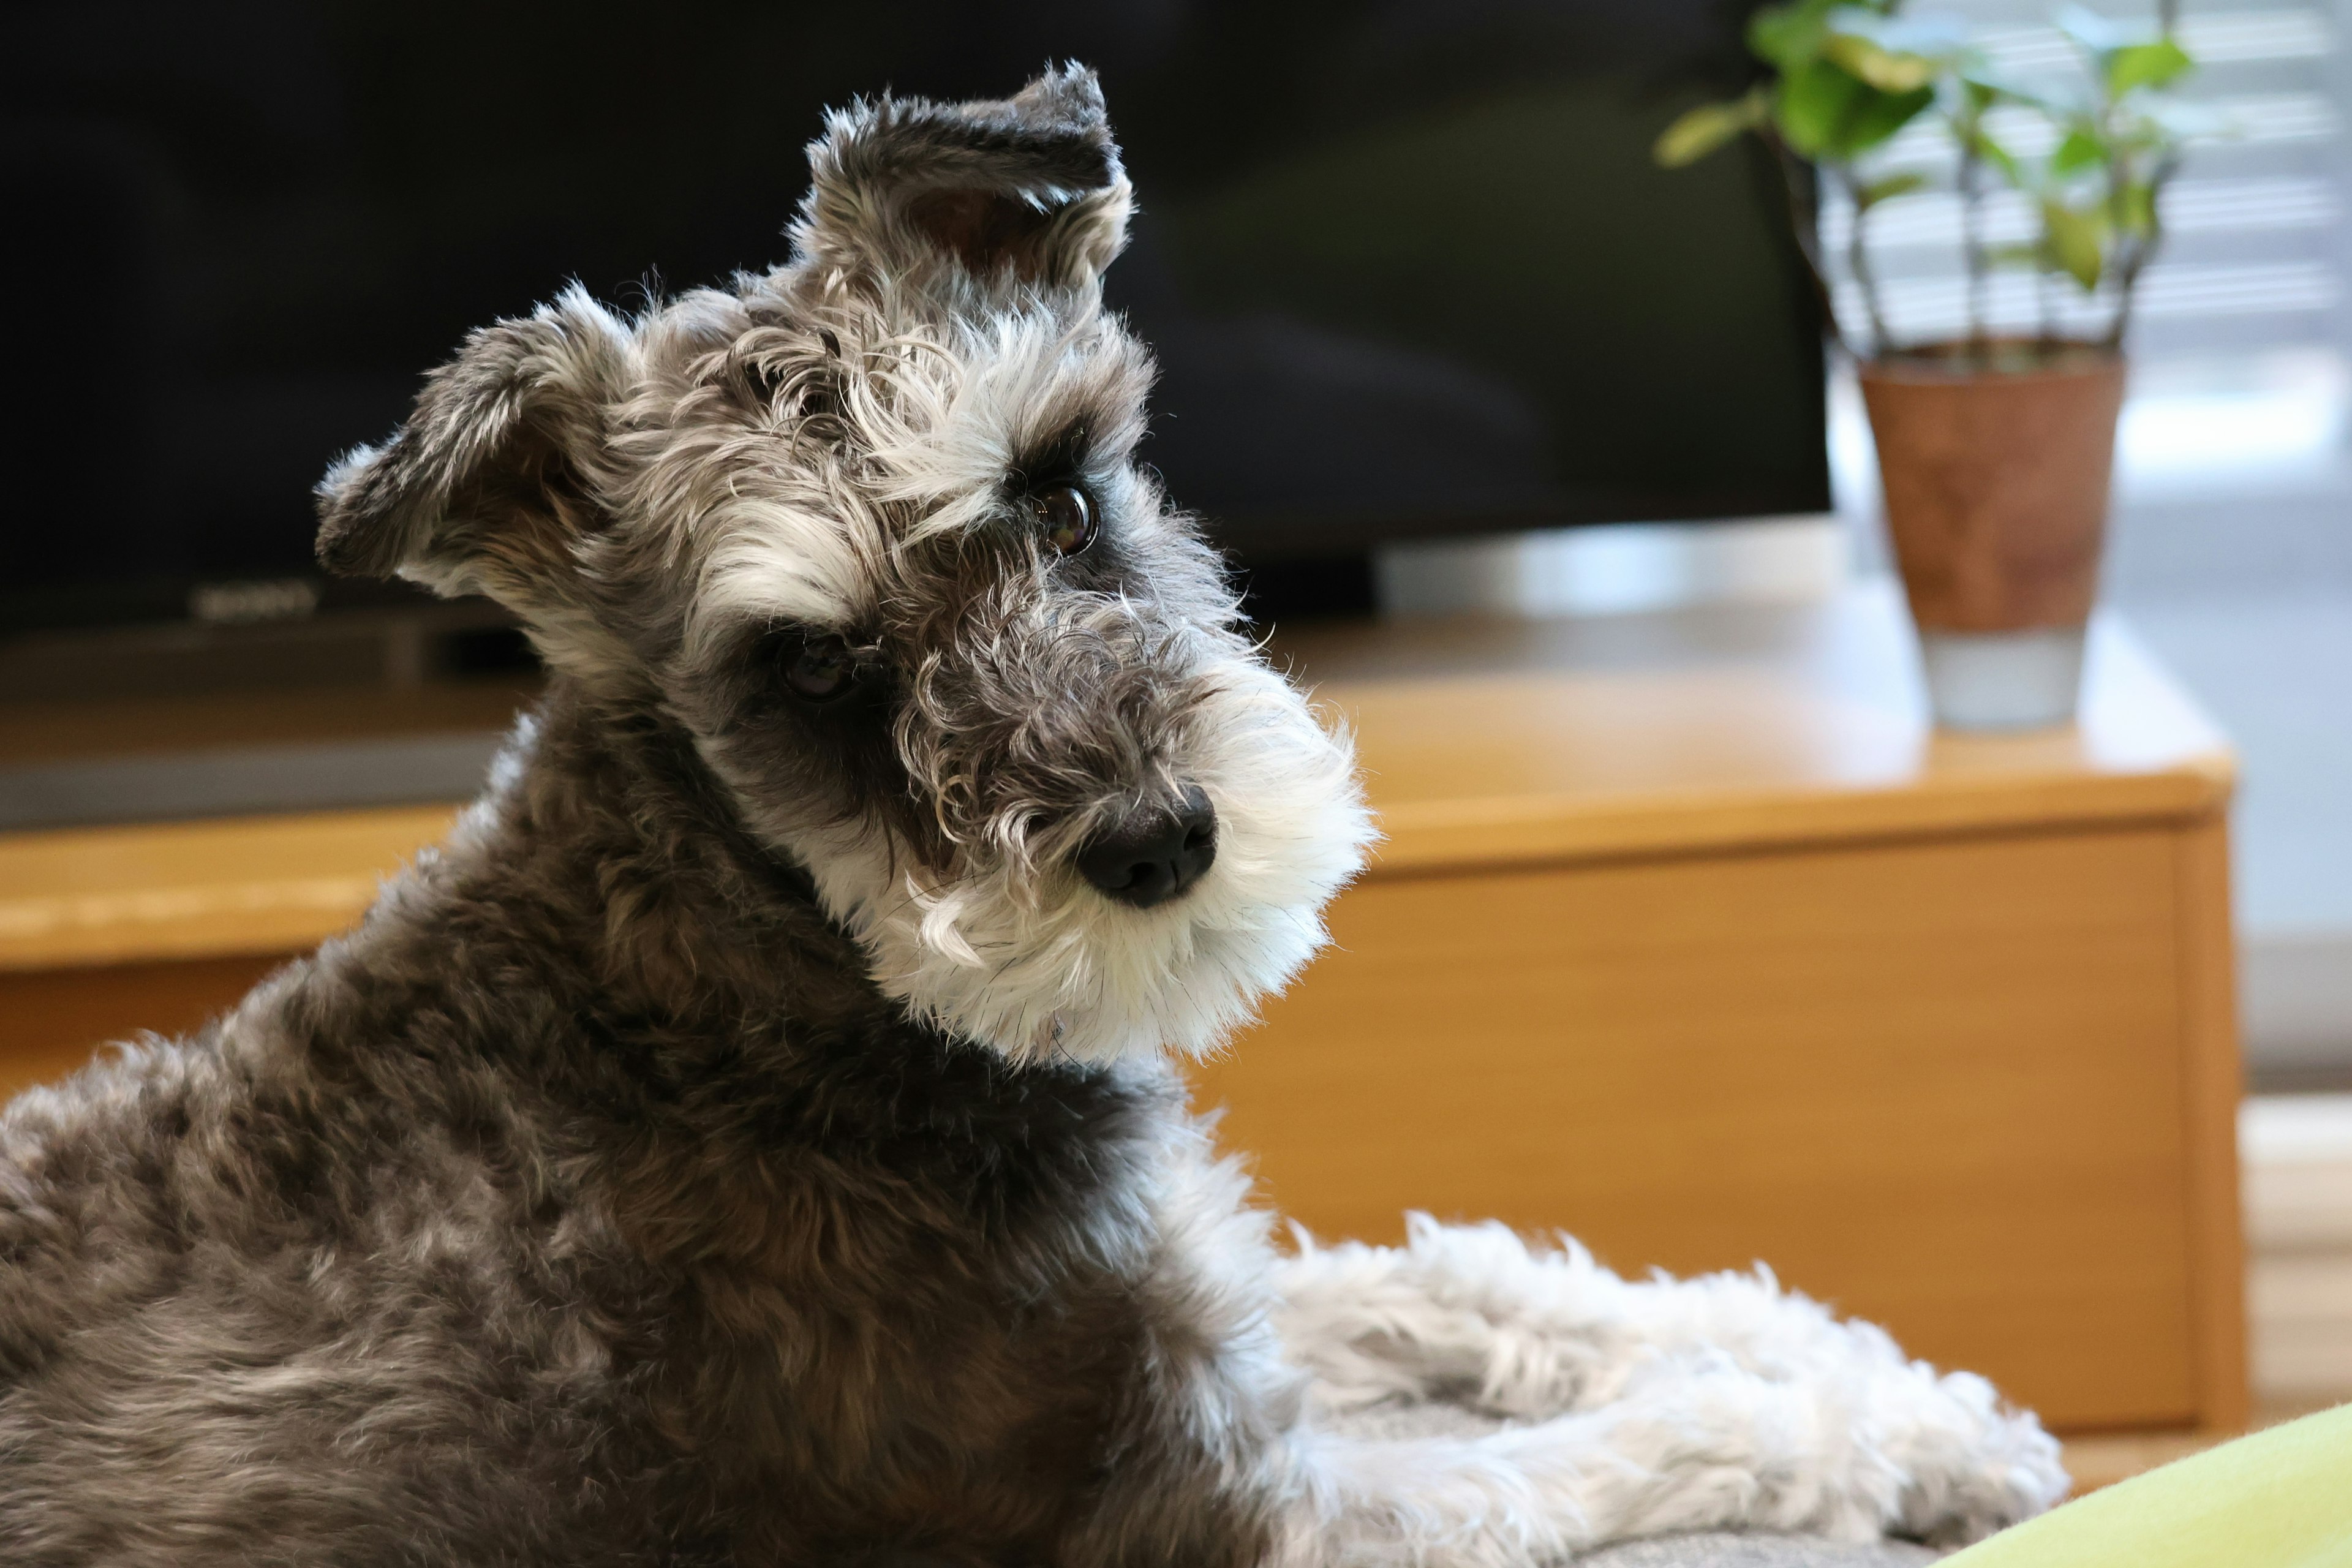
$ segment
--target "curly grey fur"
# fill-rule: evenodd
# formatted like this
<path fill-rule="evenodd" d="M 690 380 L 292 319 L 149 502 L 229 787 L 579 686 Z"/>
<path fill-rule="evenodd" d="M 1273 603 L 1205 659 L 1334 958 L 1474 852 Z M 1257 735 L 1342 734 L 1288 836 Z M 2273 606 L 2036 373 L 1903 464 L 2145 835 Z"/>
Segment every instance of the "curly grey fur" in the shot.
<path fill-rule="evenodd" d="M 360 929 L 285 968 L 199 1035 L 138 1045 L 0 1113 L 0 1560 L 14 1564 L 763 1565 L 869 1563 L 1501 1568 L 1627 1532 L 1728 1522 L 1979 1531 L 2041 1497 L 2040 1450 L 1990 1408 L 1752 1281 L 1710 1289 L 1769 1353 L 1692 1345 L 1688 1311 L 1643 1340 L 1589 1265 L 1434 1233 L 1410 1260 L 1331 1253 L 1294 1265 L 1295 1358 L 1276 1338 L 1282 1270 L 1239 1171 L 1215 1158 L 1160 1051 L 1211 1046 L 1318 945 L 1320 906 L 1357 867 L 1369 833 L 1346 748 L 1239 636 L 1217 561 L 1133 461 L 1150 365 L 1098 299 L 1129 198 L 1091 77 L 1058 70 L 1003 104 L 864 103 L 828 124 L 790 265 L 621 321 L 579 293 L 473 335 L 388 444 L 347 457 L 320 487 L 322 560 L 498 597 L 521 616 L 555 674 L 451 840 L 392 882 Z M 1465 1290 L 1548 1372 L 1508 1406 L 1559 1419 L 1425 1449 L 1317 1430 L 1306 1365 L 1361 1369 L 1385 1342 L 1414 1347 L 1372 1399 L 1486 1343 L 1460 1332 Z M 1161 908 L 1118 907 L 1076 878 L 1071 851 L 1123 810 L 1185 790 L 1215 804 L 1223 849 L 1197 887 Z M 1024 498 L 1058 483 L 1086 487 L 1104 517 L 1095 547 L 1065 559 L 1041 541 Z M 845 649 L 858 679 L 829 702 L 791 684 L 814 638 Z M 1625 1382 L 1580 1372 L 1614 1344 L 1636 1344 L 1658 1398 L 1600 1409 Z M 1403 1300 L 1431 1323 L 1363 1325 Z M 1844 1370 L 1813 1389 L 1792 1365 Z"/>
<path fill-rule="evenodd" d="M 873 992 L 857 952 L 742 836 L 681 739 L 658 721 L 555 697 L 455 840 L 394 885 L 362 930 L 276 975 L 231 1016 L 191 1041 L 140 1047 L 7 1113 L 0 1281 L 0 1556 L 12 1563 L 825 1563 L 894 1544 L 969 1561 L 1055 1560 L 1119 1501 L 1110 1451 L 1160 1448 L 1157 1385 L 1203 1356 L 1188 1312 L 1147 1287 L 1160 1260 L 1135 1190 L 1157 1160 L 1176 1091 L 1158 1069 L 1018 1068 L 913 1026 Z M 1203 1453 L 1154 1459 L 1164 1492 L 1128 1500 L 1115 1534 L 1180 1561 L 1250 1562 L 1265 1524 Z"/>

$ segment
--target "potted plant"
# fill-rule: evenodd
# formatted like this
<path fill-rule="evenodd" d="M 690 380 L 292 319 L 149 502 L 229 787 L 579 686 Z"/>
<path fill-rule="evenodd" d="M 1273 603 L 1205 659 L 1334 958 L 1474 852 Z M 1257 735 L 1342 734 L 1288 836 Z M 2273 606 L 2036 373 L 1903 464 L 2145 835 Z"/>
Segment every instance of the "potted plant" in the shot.
<path fill-rule="evenodd" d="M 1693 108 L 1668 126 L 1654 149 L 1662 164 L 1685 165 L 1743 134 L 1759 135 L 1777 155 L 1832 340 L 1854 356 L 1879 454 L 1887 522 L 1920 639 L 1931 701 L 1939 723 L 1973 730 L 2064 723 L 2074 712 L 2085 625 L 2095 591 L 2124 378 L 2123 345 L 2141 275 L 2162 238 L 2159 200 L 2191 125 L 2167 89 L 2192 67 L 2166 11 L 2148 30 L 2131 30 L 2074 6 L 2056 16 L 2083 65 L 2080 81 L 2052 87 L 1997 76 L 1954 21 L 1902 14 L 1900 0 L 1792 0 L 1757 10 L 1747 36 L 1767 75 L 1740 99 Z M 1967 329 L 1956 338 L 1902 343 L 1893 335 L 1865 240 L 1874 210 L 1947 179 L 1957 195 L 1967 295 Z M 1843 194 L 1853 210 L 1845 258 L 1860 307 L 1858 332 L 1842 332 L 1811 211 L 1816 179 Z M 2031 330 L 1993 331 L 1990 280 L 2002 268 L 2024 268 L 2033 278 L 2040 319 Z M 1988 237 L 1988 208 L 2000 191 L 2014 192 L 2032 215 L 2022 239 Z M 1896 134 L 1917 122 L 1940 128 L 1946 175 Z"/>

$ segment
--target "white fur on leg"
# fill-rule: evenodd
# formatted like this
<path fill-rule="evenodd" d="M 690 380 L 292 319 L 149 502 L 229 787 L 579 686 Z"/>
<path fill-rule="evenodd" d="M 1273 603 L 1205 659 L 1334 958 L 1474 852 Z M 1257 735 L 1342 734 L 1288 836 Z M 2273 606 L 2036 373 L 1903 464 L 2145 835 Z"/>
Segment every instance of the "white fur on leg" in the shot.
<path fill-rule="evenodd" d="M 1587 1542 L 1649 1530 L 1725 1524 L 1972 1539 L 2051 1505 L 2067 1488 L 2055 1445 L 2031 1416 L 2004 1411 L 1984 1380 L 1911 1362 L 1874 1326 L 1840 1322 L 1816 1303 L 1780 1290 L 1767 1273 L 1630 1282 L 1603 1268 L 1570 1240 L 1558 1251 L 1533 1252 L 1504 1226 L 1445 1226 L 1415 1214 L 1404 1249 L 1311 1244 L 1280 1269 L 1277 1322 L 1287 1352 L 1315 1376 L 1310 1400 L 1325 1417 L 1388 1402 L 1450 1401 L 1527 1426 L 1480 1440 L 1576 1473 L 1553 1501 L 1579 1510 Z M 1458 1473 L 1427 1457 L 1391 1460 L 1398 1478 Z M 1662 1510 L 1671 1522 L 1629 1528 Z"/>
<path fill-rule="evenodd" d="M 1648 1535 L 1720 1528 L 1773 1530 L 1852 1541 L 1877 1539 L 1885 1507 L 1902 1478 L 1851 1441 L 1844 1413 L 1815 1389 L 1759 1383 L 1720 1368 L 1686 1376 L 1603 1409 L 1475 1436 L 1381 1441 L 1318 1435 L 1303 1456 L 1314 1479 L 1294 1552 L 1297 1563 L 1365 1568 L 1530 1568 L 1611 1542 Z"/>

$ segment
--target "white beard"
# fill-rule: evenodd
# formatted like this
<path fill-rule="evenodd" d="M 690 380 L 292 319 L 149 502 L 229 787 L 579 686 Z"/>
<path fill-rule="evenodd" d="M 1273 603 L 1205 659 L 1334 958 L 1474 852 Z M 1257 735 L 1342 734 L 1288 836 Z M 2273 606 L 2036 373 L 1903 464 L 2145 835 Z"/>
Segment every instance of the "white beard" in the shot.
<path fill-rule="evenodd" d="M 793 835 L 790 847 L 810 867 L 828 912 L 856 934 L 871 958 L 876 983 L 920 1018 L 1021 1060 L 1057 1057 L 1095 1063 L 1160 1047 L 1196 1055 L 1211 1051 L 1252 1016 L 1261 997 L 1284 986 L 1327 940 L 1321 909 L 1360 869 L 1375 834 L 1356 778 L 1349 737 L 1325 729 L 1298 692 L 1264 665 L 1237 661 L 1223 676 L 1221 694 L 1199 714 L 1204 745 L 1174 770 L 1206 792 L 1219 820 L 1215 864 L 1186 895 L 1144 910 L 1103 897 L 1063 862 L 1022 870 L 1004 861 L 971 866 L 952 879 L 928 876 L 887 830 L 875 823 Z"/>

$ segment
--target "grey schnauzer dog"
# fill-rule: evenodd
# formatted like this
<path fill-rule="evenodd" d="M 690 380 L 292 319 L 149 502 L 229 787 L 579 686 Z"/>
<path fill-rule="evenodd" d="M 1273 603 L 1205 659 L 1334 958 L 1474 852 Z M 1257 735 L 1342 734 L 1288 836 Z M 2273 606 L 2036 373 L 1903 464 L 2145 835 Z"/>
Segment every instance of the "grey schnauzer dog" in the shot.
<path fill-rule="evenodd" d="M 1135 459 L 1150 366 L 1098 295 L 1130 202 L 1093 78 L 1071 68 L 1001 102 L 868 101 L 828 121 L 787 266 L 618 320 L 579 292 L 474 334 L 386 446 L 353 452 L 320 487 L 324 563 L 497 598 L 528 624 L 552 680 L 449 841 L 389 883 L 362 927 L 280 972 L 194 1037 L 129 1047 L 0 1118 L 0 1558 L 16 1564 L 1535 1564 L 1623 1535 L 1716 1526 L 1963 1539 L 2037 1510 L 2064 1489 L 2051 1441 L 1973 1377 L 1938 1375 L 1762 1278 L 1621 1281 L 1578 1250 L 1416 1220 L 1409 1247 L 1276 1249 L 1240 1174 L 1188 1115 L 1170 1055 L 1210 1047 L 1304 963 L 1370 836 L 1347 745 L 1242 636 L 1221 564 Z"/>

